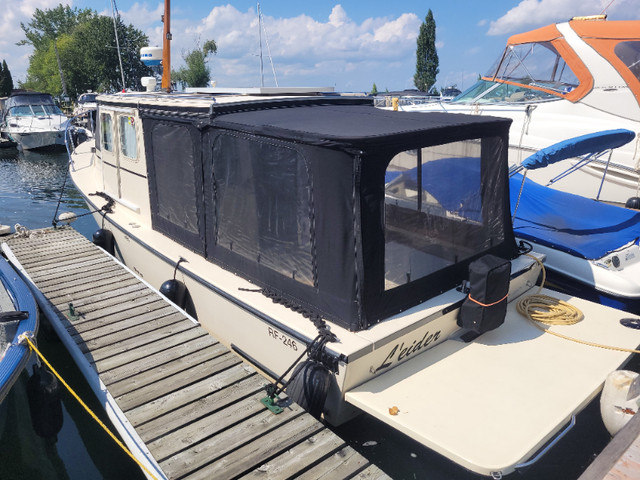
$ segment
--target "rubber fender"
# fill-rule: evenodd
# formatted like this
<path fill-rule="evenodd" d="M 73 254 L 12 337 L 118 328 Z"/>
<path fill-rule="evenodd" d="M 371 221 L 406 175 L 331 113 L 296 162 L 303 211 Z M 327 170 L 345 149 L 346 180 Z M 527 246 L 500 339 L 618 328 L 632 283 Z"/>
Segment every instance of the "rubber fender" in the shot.
<path fill-rule="evenodd" d="M 316 418 L 320 418 L 320 416 L 323 412 L 325 403 L 328 393 L 332 378 L 331 372 L 323 365 L 315 361 L 307 360 L 297 365 L 292 374 L 292 379 L 287 386 L 285 391 L 290 398 Z"/>
<path fill-rule="evenodd" d="M 102 248 L 111 255 L 113 256 L 115 252 L 115 243 L 113 233 L 109 230 L 101 228 L 94 233 L 92 237 L 94 244 Z"/>
<path fill-rule="evenodd" d="M 625 206 L 625 208 L 640 210 L 640 197 L 631 197 L 626 201 Z"/>
<path fill-rule="evenodd" d="M 33 374 L 29 379 L 27 383 L 27 394 L 33 429 L 37 435 L 43 438 L 55 438 L 62 428 L 63 422 L 63 418 L 59 384 L 57 378 L 43 366 L 33 365 Z"/>
<path fill-rule="evenodd" d="M 171 279 L 164 282 L 161 286 L 159 290 L 164 296 L 177 305 L 181 308 L 184 309 L 186 303 L 187 295 L 187 289 L 184 283 L 175 279 Z"/>

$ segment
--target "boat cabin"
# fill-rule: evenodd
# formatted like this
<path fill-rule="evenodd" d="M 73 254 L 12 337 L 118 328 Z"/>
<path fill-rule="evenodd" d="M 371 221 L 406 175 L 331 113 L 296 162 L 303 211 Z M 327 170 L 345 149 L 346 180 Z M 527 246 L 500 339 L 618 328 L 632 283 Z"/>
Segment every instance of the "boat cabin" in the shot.
<path fill-rule="evenodd" d="M 102 102 L 97 148 L 114 149 L 113 123 L 118 122 L 121 158 L 134 156 L 138 143 L 145 143 L 152 227 L 208 259 L 254 282 L 268 295 L 311 318 L 322 317 L 352 331 L 362 330 L 460 284 L 472 260 L 489 253 L 511 260 L 517 254 L 509 213 L 507 155 L 509 120 L 445 114 L 402 114 L 376 109 L 365 99 L 322 97 L 251 100 L 220 104 L 210 97 L 209 106 L 181 107 L 135 99 L 144 138 L 136 138 L 135 118 L 126 115 L 113 118 L 107 102 Z"/>

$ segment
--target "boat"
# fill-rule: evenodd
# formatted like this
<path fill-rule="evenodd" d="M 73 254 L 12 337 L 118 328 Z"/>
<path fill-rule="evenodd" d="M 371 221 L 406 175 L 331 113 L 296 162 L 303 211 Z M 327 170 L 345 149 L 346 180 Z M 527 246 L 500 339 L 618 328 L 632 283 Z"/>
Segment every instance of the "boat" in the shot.
<path fill-rule="evenodd" d="M 565 140 L 541 150 L 526 159 L 517 167 L 511 169 L 510 192 L 514 231 L 517 238 L 531 243 L 535 251 L 546 254 L 545 265 L 551 281 L 557 286 L 574 294 L 624 310 L 640 312 L 640 248 L 638 244 L 640 237 L 640 212 L 636 209 L 629 209 L 550 188 L 527 178 L 528 173 L 571 158 L 586 157 L 576 165 L 572 165 L 562 176 L 572 175 L 598 158 L 608 158 L 603 154 L 631 142 L 635 137 L 635 133 L 624 129 L 599 132 Z M 607 178 L 604 174 L 601 183 Z"/>
<path fill-rule="evenodd" d="M 93 129 L 95 125 L 95 113 L 97 109 L 96 98 L 98 94 L 90 91 L 79 95 L 76 105 L 73 111 L 73 117 L 77 117 L 76 122 Z"/>
<path fill-rule="evenodd" d="M 45 93 L 22 91 L 12 93 L 6 100 L 0 130 L 3 136 L 17 143 L 19 147 L 25 150 L 40 149 L 63 149 L 65 145 L 65 133 L 69 124 L 69 120 L 55 103 L 51 95 Z"/>
<path fill-rule="evenodd" d="M 589 19 L 577 17 L 567 22 L 554 24 L 510 37 L 504 50 L 491 68 L 478 82 L 450 101 L 419 105 L 406 105 L 401 100 L 398 109 L 406 111 L 441 111 L 511 118 L 509 162 L 514 165 L 541 149 L 565 139 L 606 130 L 622 128 L 640 133 L 640 21 L 609 21 L 604 17 Z M 629 198 L 635 196 L 639 186 L 640 140 L 639 135 L 635 141 L 615 151 L 608 166 L 607 178 L 599 199 L 624 205 Z M 551 187 L 595 199 L 606 162 L 596 161 Z M 533 180 L 544 185 L 558 174 L 560 165 L 531 172 Z"/>
<path fill-rule="evenodd" d="M 364 411 L 473 472 L 488 475 L 508 474 L 539 458 L 538 451 L 571 425 L 571 419 L 598 394 L 607 375 L 628 360 L 629 353 L 574 344 L 542 332 L 515 310 L 519 298 L 534 293 L 544 255 L 522 251 L 514 238 L 509 206 L 507 150 L 510 120 L 484 116 L 392 112 L 376 108 L 369 98 L 344 96 L 311 89 L 257 88 L 229 93 L 132 92 L 98 96 L 97 134 L 71 152 L 70 176 L 101 226 L 93 240 L 198 320 L 205 329 L 274 380 L 269 399 L 286 386 L 287 394 L 331 425 L 340 425 Z M 619 323 L 620 311 L 574 297 L 557 295 L 583 311 L 584 319 L 576 325 L 548 327 L 629 349 L 640 344 L 640 333 Z M 416 167 L 416 177 L 433 175 L 435 164 L 441 173 L 426 190 L 406 173 Z"/>
<path fill-rule="evenodd" d="M 22 279 L 11 266 L 4 257 L 0 256 L 0 403 L 1 403 L 25 367 L 30 357 L 30 349 L 27 343 L 21 340 L 21 335 L 28 335 L 35 338 L 38 328 L 38 315 L 36 303 L 29 289 Z"/>

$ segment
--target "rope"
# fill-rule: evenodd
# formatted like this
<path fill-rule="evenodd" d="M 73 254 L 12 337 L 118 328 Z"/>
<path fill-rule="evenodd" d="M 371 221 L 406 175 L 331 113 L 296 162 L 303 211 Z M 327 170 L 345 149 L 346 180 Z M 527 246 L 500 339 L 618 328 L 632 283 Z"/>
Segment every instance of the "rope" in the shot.
<path fill-rule="evenodd" d="M 472 302 L 482 307 L 490 307 L 498 304 L 507 299 L 508 295 L 508 292 L 505 296 L 498 300 L 492 303 L 488 304 L 483 303 L 473 298 L 469 293 L 468 298 L 471 302 Z"/>
<path fill-rule="evenodd" d="M 26 341 L 29 346 L 46 365 L 49 369 L 60 381 L 78 402 L 116 443 L 140 468 L 154 480 L 158 480 L 158 478 L 134 456 L 131 452 L 110 430 L 85 403 L 81 399 L 69 385 L 64 380 L 36 347 L 31 338 L 33 334 L 32 332 L 25 332 L 19 336 L 20 341 Z"/>
<path fill-rule="evenodd" d="M 552 331 L 544 326 L 563 325 L 573 325 L 579 323 L 584 317 L 583 313 L 576 307 L 566 302 L 547 295 L 540 294 L 546 280 L 546 272 L 544 266 L 540 260 L 534 256 L 527 253 L 526 255 L 532 258 L 541 266 L 542 272 L 542 280 L 536 294 L 524 297 L 518 300 L 516 304 L 517 311 L 531 322 L 535 326 L 542 331 L 563 339 L 584 345 L 616 351 L 640 354 L 640 350 L 630 349 L 614 346 L 605 345 L 593 342 L 578 339 Z"/>

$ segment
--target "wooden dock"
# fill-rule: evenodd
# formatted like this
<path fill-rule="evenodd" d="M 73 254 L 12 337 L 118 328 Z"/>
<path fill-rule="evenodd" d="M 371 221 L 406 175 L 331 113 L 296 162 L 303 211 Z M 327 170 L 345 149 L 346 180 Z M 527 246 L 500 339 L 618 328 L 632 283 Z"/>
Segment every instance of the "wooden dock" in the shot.
<path fill-rule="evenodd" d="M 635 480 L 640 478 L 640 415 L 635 414 L 623 428 L 615 435 L 611 441 L 579 478 L 578 480 Z"/>
<path fill-rule="evenodd" d="M 38 302 L 109 414 L 116 428 L 133 453 L 157 478 L 178 479 L 245 478 L 276 479 L 297 478 L 302 479 L 389 478 L 325 426 L 293 403 L 280 414 L 274 415 L 260 403 L 267 380 L 119 262 L 70 227 L 33 231 L 29 237 L 15 235 L 4 239 L 2 250 L 30 280 L 37 289 Z"/>

